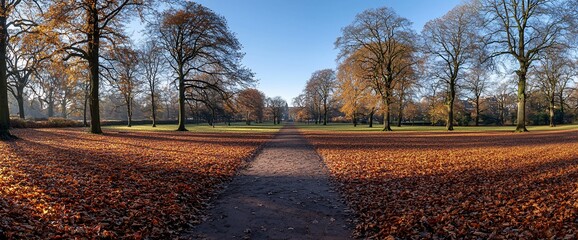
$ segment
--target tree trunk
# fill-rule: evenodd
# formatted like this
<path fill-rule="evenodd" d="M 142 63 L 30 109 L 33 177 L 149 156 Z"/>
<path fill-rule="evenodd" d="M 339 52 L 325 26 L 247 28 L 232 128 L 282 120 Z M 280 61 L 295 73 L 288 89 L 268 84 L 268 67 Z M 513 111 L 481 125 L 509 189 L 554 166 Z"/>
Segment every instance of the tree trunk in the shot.
<path fill-rule="evenodd" d="M 211 116 L 211 125 L 214 129 L 215 125 L 215 111 L 216 110 L 212 109 Z"/>
<path fill-rule="evenodd" d="M 383 121 L 384 126 L 383 131 L 392 131 L 391 127 L 390 118 L 390 103 L 388 98 L 387 95 L 383 101 L 384 103 L 384 123 Z"/>
<path fill-rule="evenodd" d="M 17 93 L 16 99 L 18 104 L 19 114 L 19 118 L 21 119 L 25 119 L 24 101 L 23 97 L 24 99 L 23 95 L 20 90 L 17 90 L 18 94 Z"/>
<path fill-rule="evenodd" d="M 527 128 L 526 130 L 525 118 L 526 120 L 525 111 L 526 95 L 525 91 L 526 85 L 526 71 L 524 67 L 522 65 L 521 69 L 523 69 L 516 72 L 519 78 L 518 83 L 518 101 L 517 106 L 518 104 L 517 119 L 517 126 L 515 132 L 528 132 Z"/>
<path fill-rule="evenodd" d="M 324 114 L 323 125 L 327 125 L 328 119 L 328 113 L 327 100 L 324 100 L 324 107 L 323 105 Z"/>
<path fill-rule="evenodd" d="M 560 94 L 559 97 L 560 107 L 560 111 L 562 118 L 560 123 L 563 124 L 565 123 L 565 106 L 564 108 L 565 103 L 563 98 L 563 94 Z M 562 89 L 561 92 L 563 91 Z"/>
<path fill-rule="evenodd" d="M 398 118 L 397 127 L 401 127 L 402 126 L 403 116 L 403 109 L 404 91 L 402 87 L 400 95 L 399 111 L 398 114 Z"/>
<path fill-rule="evenodd" d="M 554 121 L 555 115 L 555 106 L 554 97 L 552 96 L 549 103 L 549 121 L 550 127 L 555 127 L 555 119 Z"/>
<path fill-rule="evenodd" d="M 353 114 L 352 120 L 352 124 L 353 122 L 354 127 L 357 127 L 357 123 L 358 125 L 357 120 L 357 114 L 355 111 Z"/>
<path fill-rule="evenodd" d="M 85 127 L 88 126 L 87 115 L 87 110 L 88 100 L 89 100 L 88 96 L 85 96 L 83 110 L 83 124 Z"/>
<path fill-rule="evenodd" d="M 369 116 L 369 128 L 372 128 L 373 126 L 373 119 L 375 111 L 375 110 L 373 107 L 372 109 Z"/>
<path fill-rule="evenodd" d="M 455 91 L 455 83 L 453 79 L 452 82 L 450 84 L 450 92 L 448 98 L 448 113 L 446 125 L 446 129 L 449 131 L 453 131 L 454 129 L 454 104 L 456 92 Z"/>
<path fill-rule="evenodd" d="M 476 95 L 476 101 L 475 99 L 476 109 L 475 126 L 479 126 L 480 112 L 481 112 L 480 109 L 480 96 L 478 95 Z"/>
<path fill-rule="evenodd" d="M 127 119 L 128 117 L 127 127 L 132 127 L 132 106 L 131 102 L 133 102 L 129 100 L 128 102 L 127 100 Z"/>
<path fill-rule="evenodd" d="M 61 101 L 60 103 L 61 107 L 61 116 L 63 119 L 67 119 L 67 109 L 66 107 L 68 100 L 66 96 L 66 93 L 65 96 Z"/>
<path fill-rule="evenodd" d="M 402 108 L 403 104 L 401 102 L 400 104 L 400 108 L 398 114 L 398 116 L 397 127 L 401 127 L 402 126 L 403 114 L 403 106 Z"/>
<path fill-rule="evenodd" d="M 94 134 L 102 134 L 100 120 L 99 97 L 99 53 L 100 33 L 97 7 L 97 1 L 94 1 L 91 7 L 91 9 L 87 10 L 88 18 L 88 23 L 90 27 L 87 38 L 88 42 L 88 61 L 89 69 L 90 89 L 89 102 L 91 119 L 90 124 L 90 132 Z"/>
<path fill-rule="evenodd" d="M 247 111 L 246 120 L 246 125 L 250 125 L 251 124 L 250 117 L 250 113 L 251 112 Z"/>
<path fill-rule="evenodd" d="M 47 107 L 48 113 L 47 113 L 49 118 L 54 117 L 54 113 L 55 103 L 53 99 L 49 97 L 48 105 Z"/>
<path fill-rule="evenodd" d="M 0 140 L 6 140 L 15 139 L 15 136 L 12 135 L 9 130 L 10 126 L 10 120 L 8 98 L 7 73 L 6 50 L 8 38 L 7 25 L 6 27 L 7 16 L 3 14 L 0 14 L 0 80 Z M 2 1 L 2 6 L 0 6 L 2 10 L 6 11 L 6 5 L 5 1 Z"/>
<path fill-rule="evenodd" d="M 177 131 L 187 131 L 186 127 L 185 126 L 186 121 L 185 104 L 185 85 L 183 73 L 182 66 L 180 66 L 179 73 L 179 100 L 178 98 L 179 104 L 179 114 L 178 127 Z"/>
<path fill-rule="evenodd" d="M 152 126 L 153 128 L 156 127 L 156 104 L 155 100 L 154 91 L 152 91 L 151 94 L 151 103 L 152 119 Z"/>

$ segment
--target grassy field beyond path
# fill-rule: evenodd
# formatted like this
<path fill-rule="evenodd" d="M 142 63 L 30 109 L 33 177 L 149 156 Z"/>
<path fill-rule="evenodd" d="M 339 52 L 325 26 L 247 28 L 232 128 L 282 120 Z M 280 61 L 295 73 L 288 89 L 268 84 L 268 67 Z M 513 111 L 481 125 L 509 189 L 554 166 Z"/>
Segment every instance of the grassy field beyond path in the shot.
<path fill-rule="evenodd" d="M 234 123 L 230 125 L 219 124 L 214 127 L 210 126 L 207 124 L 189 124 L 185 127 L 191 132 L 245 132 L 260 133 L 258 132 L 267 133 L 274 133 L 280 130 L 283 125 L 275 125 L 267 123 L 263 124 L 255 124 L 247 125 L 244 123 Z M 150 124 L 146 125 L 134 125 L 130 127 L 118 125 L 112 126 L 107 126 L 103 127 L 106 132 L 106 130 L 115 131 L 174 131 L 177 129 L 177 125 L 169 124 L 163 124 L 153 128 Z"/>
<path fill-rule="evenodd" d="M 356 127 L 349 123 L 332 123 L 325 126 L 321 125 L 298 123 L 297 126 L 304 131 L 344 131 L 367 132 L 382 132 L 383 126 L 379 124 L 375 124 L 371 129 L 366 125 L 359 125 Z M 514 132 L 516 126 L 454 126 L 454 132 Z M 444 126 L 411 126 L 405 125 L 401 127 L 392 126 L 393 131 L 396 132 L 402 131 L 403 132 L 447 132 Z M 570 130 L 578 130 L 578 125 L 560 125 L 555 127 L 545 126 L 529 126 L 527 127 L 530 132 L 535 131 L 547 131 Z"/>

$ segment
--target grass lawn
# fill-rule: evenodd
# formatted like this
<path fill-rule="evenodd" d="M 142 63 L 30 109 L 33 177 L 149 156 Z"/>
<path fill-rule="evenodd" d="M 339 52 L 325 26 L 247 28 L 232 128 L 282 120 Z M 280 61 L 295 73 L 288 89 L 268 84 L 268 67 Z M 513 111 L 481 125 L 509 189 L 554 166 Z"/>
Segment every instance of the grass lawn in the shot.
<path fill-rule="evenodd" d="M 237 122 L 230 125 L 231 126 L 221 123 L 218 124 L 214 127 L 210 126 L 207 124 L 187 124 L 186 127 L 190 132 L 231 132 L 270 133 L 276 132 L 284 125 L 274 125 L 271 123 L 266 123 L 258 124 L 252 123 L 251 125 L 247 125 L 243 122 Z M 177 130 L 177 125 L 170 124 L 158 125 L 154 128 L 149 124 L 145 125 L 133 125 L 132 127 L 128 127 L 124 125 L 112 126 L 104 126 L 103 129 L 105 131 L 173 131 Z"/>
<path fill-rule="evenodd" d="M 373 128 L 369 128 L 368 125 L 359 125 L 355 128 L 352 124 L 346 123 L 331 123 L 325 126 L 312 124 L 296 123 L 296 124 L 301 130 L 308 131 L 338 131 L 371 132 L 381 132 L 384 126 L 380 124 L 374 124 Z M 455 132 L 513 132 L 517 127 L 513 126 L 455 126 Z M 445 126 L 401 126 L 403 127 L 392 126 L 393 131 L 431 132 L 446 132 Z M 527 126 L 528 131 L 550 131 L 565 130 L 578 129 L 578 125 L 572 124 L 560 125 L 555 127 L 545 126 Z"/>

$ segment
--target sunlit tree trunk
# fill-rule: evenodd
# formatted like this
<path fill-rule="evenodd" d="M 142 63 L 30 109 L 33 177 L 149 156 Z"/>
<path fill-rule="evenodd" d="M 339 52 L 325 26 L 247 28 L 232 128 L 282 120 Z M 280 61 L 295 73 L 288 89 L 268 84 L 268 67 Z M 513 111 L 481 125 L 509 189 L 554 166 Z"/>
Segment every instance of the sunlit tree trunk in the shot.
<path fill-rule="evenodd" d="M 403 91 L 400 96 L 399 108 L 398 113 L 398 118 L 397 127 L 401 127 L 402 126 L 403 116 L 403 102 L 404 96 Z"/>
<path fill-rule="evenodd" d="M 551 96 L 551 98 L 549 102 L 549 119 L 550 127 L 554 127 L 556 126 L 555 121 L 555 101 L 554 96 Z"/>
<path fill-rule="evenodd" d="M 90 132 L 96 134 L 102 134 L 100 119 L 99 96 L 99 85 L 100 81 L 99 68 L 99 56 L 100 34 L 100 29 L 98 23 L 97 1 L 94 1 L 90 10 L 87 10 L 88 25 L 91 30 L 87 33 L 88 49 L 87 53 L 88 57 L 89 76 L 90 82 L 90 89 L 89 102 L 91 119 L 90 124 Z"/>
<path fill-rule="evenodd" d="M 179 104 L 179 113 L 178 126 L 177 131 L 187 131 L 186 127 L 185 126 L 186 122 L 185 101 L 185 88 L 184 77 L 180 73 L 179 78 L 179 100 L 178 98 Z"/>
<path fill-rule="evenodd" d="M 373 126 L 373 120 L 375 111 L 375 107 L 374 109 L 373 107 L 369 115 L 369 128 L 372 128 Z"/>
<path fill-rule="evenodd" d="M 127 116 L 128 118 L 127 127 L 132 127 L 132 117 L 133 113 L 132 108 L 132 101 L 129 96 L 129 98 L 127 102 Z"/>
<path fill-rule="evenodd" d="M 563 96 L 563 89 L 561 89 L 558 96 L 560 104 L 560 111 L 562 118 L 560 123 L 563 124 L 565 123 L 565 102 Z"/>
<path fill-rule="evenodd" d="M 446 129 L 449 131 L 455 130 L 454 129 L 454 105 L 456 92 L 455 91 L 455 85 L 454 83 L 450 83 L 450 91 L 448 97 L 448 101 L 447 105 L 448 109 L 448 113 L 446 125 Z"/>
<path fill-rule="evenodd" d="M 389 94 L 386 94 L 386 95 L 383 100 L 384 106 L 384 123 L 383 121 L 384 126 L 383 131 L 392 131 L 391 127 L 390 118 L 390 105 Z"/>
<path fill-rule="evenodd" d="M 21 119 L 25 119 L 24 101 L 23 90 L 22 88 L 18 87 L 17 87 L 16 91 L 17 93 L 15 97 L 17 101 L 19 112 L 19 118 Z"/>
<path fill-rule="evenodd" d="M 480 105 L 480 96 L 476 94 L 475 105 L 476 105 L 475 108 L 476 113 L 475 120 L 475 126 L 479 126 L 480 118 L 480 112 L 481 114 Z"/>
<path fill-rule="evenodd" d="M 8 99 L 7 74 L 7 66 L 6 59 L 8 35 L 7 28 L 7 13 L 6 2 L 5 0 L 1 0 L 0 3 L 1 4 L 0 8 L 3 12 L 0 15 L 0 140 L 7 140 L 16 138 L 9 132 L 10 124 L 9 108 Z"/>
<path fill-rule="evenodd" d="M 151 103 L 152 119 L 152 126 L 153 128 L 156 127 L 156 106 L 154 90 L 151 94 Z"/>
<path fill-rule="evenodd" d="M 521 62 L 520 61 L 521 68 L 520 66 L 521 71 L 517 71 L 518 79 L 518 95 L 517 100 L 518 100 L 517 104 L 518 108 L 517 115 L 517 123 L 516 132 L 528 132 L 525 121 L 526 121 L 525 109 L 526 101 L 526 79 L 527 67 L 525 67 L 525 63 Z"/>

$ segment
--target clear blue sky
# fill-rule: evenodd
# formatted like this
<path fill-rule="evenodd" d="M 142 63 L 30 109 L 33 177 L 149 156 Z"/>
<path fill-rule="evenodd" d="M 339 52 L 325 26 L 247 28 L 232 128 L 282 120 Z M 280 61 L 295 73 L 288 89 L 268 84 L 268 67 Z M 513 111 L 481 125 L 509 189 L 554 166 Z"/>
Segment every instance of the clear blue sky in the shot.
<path fill-rule="evenodd" d="M 270 97 L 281 96 L 291 105 L 292 99 L 300 93 L 313 72 L 317 70 L 336 67 L 336 58 L 338 51 L 334 49 L 334 42 L 341 33 L 341 29 L 351 23 L 357 14 L 367 9 L 385 6 L 392 7 L 400 16 L 410 19 L 414 24 L 414 28 L 419 32 L 427 21 L 442 16 L 449 10 L 461 2 L 461 0 L 198 0 L 197 2 L 211 9 L 227 19 L 230 29 L 236 33 L 245 53 L 244 64 L 256 73 L 256 77 L 259 81 L 257 88 Z"/>

